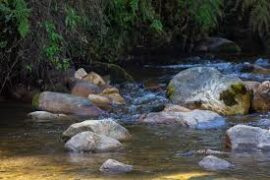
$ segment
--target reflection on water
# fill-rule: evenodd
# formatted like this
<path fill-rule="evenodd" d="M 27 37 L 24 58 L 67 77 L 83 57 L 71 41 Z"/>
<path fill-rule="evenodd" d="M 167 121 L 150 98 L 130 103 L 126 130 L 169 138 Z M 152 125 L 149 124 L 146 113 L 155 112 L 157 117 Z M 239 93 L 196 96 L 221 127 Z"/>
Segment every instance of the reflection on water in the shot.
<path fill-rule="evenodd" d="M 182 179 L 214 179 L 218 178 L 251 179 L 270 179 L 270 156 L 265 154 L 257 154 L 252 156 L 244 154 L 233 154 L 222 157 L 236 165 L 236 168 L 228 171 L 220 172 L 208 172 L 201 169 L 197 163 L 204 157 L 200 155 L 181 156 L 183 153 L 195 150 L 210 148 L 216 150 L 224 150 L 223 142 L 225 130 L 230 126 L 240 123 L 266 128 L 270 128 L 270 114 L 255 114 L 244 116 L 235 116 L 226 118 L 228 126 L 220 129 L 204 130 L 192 130 L 170 125 L 162 126 L 135 125 L 131 123 L 125 123 L 131 119 L 139 116 L 136 115 L 153 110 L 153 105 L 163 104 L 166 101 L 164 92 L 150 92 L 144 89 L 138 84 L 133 85 L 127 85 L 122 91 L 130 106 L 115 115 L 125 127 L 129 129 L 133 137 L 130 141 L 124 143 L 125 151 L 116 153 L 86 154 L 73 154 L 65 151 L 60 137 L 62 132 L 73 122 L 45 122 L 41 123 L 26 121 L 26 114 L 33 109 L 28 105 L 11 102 L 0 103 L 0 179 L 23 179 L 27 180 L 46 179 L 142 179 L 163 179 L 167 180 Z M 98 170 L 102 163 L 109 158 L 112 158 L 122 162 L 134 165 L 135 170 L 128 174 L 112 176 L 106 176 L 100 173 Z M 153 70 L 148 72 L 153 76 L 144 76 L 147 81 L 152 77 L 164 87 L 168 79 L 176 72 L 174 67 L 173 70 Z M 222 62 L 224 67 L 227 63 Z"/>

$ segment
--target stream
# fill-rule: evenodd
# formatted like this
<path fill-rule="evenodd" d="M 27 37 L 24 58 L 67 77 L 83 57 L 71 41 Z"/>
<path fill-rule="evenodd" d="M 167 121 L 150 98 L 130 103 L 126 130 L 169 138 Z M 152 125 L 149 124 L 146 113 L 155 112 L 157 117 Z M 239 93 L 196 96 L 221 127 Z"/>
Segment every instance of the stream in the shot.
<path fill-rule="evenodd" d="M 234 74 L 245 80 L 265 81 L 270 79 L 270 74 L 260 74 L 241 71 L 242 66 L 249 64 L 256 64 L 270 69 L 270 61 L 263 59 L 231 61 L 219 59 L 209 60 L 195 59 L 181 60 L 180 64 L 164 65 L 146 65 L 142 68 L 131 67 L 127 69 L 135 77 L 136 83 L 123 84 L 117 86 L 127 102 L 125 106 L 115 110 L 110 116 L 129 130 L 133 138 L 129 141 L 124 143 L 125 148 L 124 152 L 93 154 L 89 153 L 81 154 L 74 154 L 66 152 L 61 137 L 62 132 L 74 122 L 70 121 L 40 122 L 30 122 L 25 115 L 33 110 L 31 105 L 11 101 L 5 102 L 0 102 L 0 179 L 24 179 L 28 180 L 47 179 L 150 179 L 217 179 L 221 178 L 240 179 L 270 179 L 270 155 L 253 154 L 255 155 L 235 154 L 227 155 L 221 157 L 235 164 L 236 168 L 227 171 L 213 172 L 206 171 L 199 167 L 198 162 L 205 156 L 193 154 L 188 152 L 204 149 L 224 150 L 224 134 L 228 128 L 239 123 L 266 128 L 270 128 L 270 113 L 256 113 L 243 116 L 235 116 L 225 117 L 227 123 L 224 127 L 216 129 L 189 129 L 172 125 L 139 125 L 134 123 L 141 114 L 161 110 L 168 101 L 165 95 L 166 86 L 172 76 L 185 69 L 193 67 L 214 67 L 226 74 Z M 109 158 L 115 159 L 121 162 L 134 165 L 134 172 L 120 175 L 105 175 L 99 172 L 100 165 Z"/>

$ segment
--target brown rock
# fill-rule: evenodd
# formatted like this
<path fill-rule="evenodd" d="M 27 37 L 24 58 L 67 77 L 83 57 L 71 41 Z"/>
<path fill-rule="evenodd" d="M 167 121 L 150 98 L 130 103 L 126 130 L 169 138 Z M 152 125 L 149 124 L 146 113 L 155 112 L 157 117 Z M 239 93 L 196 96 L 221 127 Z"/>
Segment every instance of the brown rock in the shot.
<path fill-rule="evenodd" d="M 112 88 L 107 88 L 103 90 L 103 91 L 100 95 L 107 97 L 111 100 L 113 104 L 125 104 L 125 100 L 120 94 L 118 89 L 114 87 L 110 87 Z"/>
<path fill-rule="evenodd" d="M 91 93 L 88 97 L 88 98 L 93 104 L 102 109 L 107 110 L 111 109 L 112 105 L 112 104 L 109 98 L 105 96 L 98 95 L 92 94 Z"/>
<path fill-rule="evenodd" d="M 259 85 L 253 93 L 254 93 L 252 103 L 252 109 L 258 112 L 266 112 L 270 111 L 270 81 L 266 81 Z"/>
<path fill-rule="evenodd" d="M 84 80 L 99 86 L 103 86 L 107 84 L 106 83 L 101 76 L 94 72 L 92 72 L 90 73 L 83 78 L 83 80 Z"/>
<path fill-rule="evenodd" d="M 91 103 L 89 99 L 76 96 L 68 94 L 45 91 L 39 94 L 36 94 L 33 99 L 32 103 L 34 108 L 38 109 L 36 110 L 46 111 L 59 114 L 59 113 L 64 114 L 68 114 L 91 117 L 97 117 L 104 114 L 105 112 Z"/>
<path fill-rule="evenodd" d="M 97 85 L 84 81 L 77 81 L 73 87 L 71 91 L 71 94 L 82 97 L 88 97 L 90 93 L 91 94 L 96 94 L 100 93 L 101 90 L 100 89 Z"/>
<path fill-rule="evenodd" d="M 185 107 L 178 105 L 171 104 L 167 104 L 164 109 L 163 111 L 166 112 L 190 112 L 191 110 Z"/>

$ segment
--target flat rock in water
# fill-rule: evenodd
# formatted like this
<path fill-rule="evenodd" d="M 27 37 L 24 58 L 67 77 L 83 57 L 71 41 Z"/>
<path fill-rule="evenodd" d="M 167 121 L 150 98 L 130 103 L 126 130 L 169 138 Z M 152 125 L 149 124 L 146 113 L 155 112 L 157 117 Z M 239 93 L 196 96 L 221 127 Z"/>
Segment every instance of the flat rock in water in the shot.
<path fill-rule="evenodd" d="M 139 122 L 143 123 L 154 124 L 172 124 L 174 123 L 182 125 L 182 126 L 190 128 L 203 129 L 217 128 L 222 126 L 225 125 L 225 121 L 223 117 L 218 114 L 217 113 L 205 110 L 193 110 L 189 112 L 164 112 L 150 113 L 140 118 Z"/>
<path fill-rule="evenodd" d="M 236 125 L 226 131 L 226 147 L 230 148 L 232 151 L 237 152 L 255 152 L 260 151 L 269 152 L 270 150 L 270 131 L 262 128 L 249 126 L 245 125 Z"/>
<path fill-rule="evenodd" d="M 46 120 L 50 121 L 57 120 L 68 120 L 72 119 L 68 116 L 64 114 L 54 114 L 49 112 L 43 111 L 34 111 L 36 112 L 29 113 L 27 116 L 33 120 Z"/>
<path fill-rule="evenodd" d="M 119 140 L 126 140 L 130 138 L 131 136 L 126 128 L 125 128 L 111 119 L 106 119 L 102 120 L 87 120 L 80 123 L 76 123 L 72 125 L 63 133 L 63 137 L 65 138 L 69 138 L 81 132 L 85 131 L 89 131 L 93 132 L 97 134 L 106 136 Z"/>
<path fill-rule="evenodd" d="M 99 170 L 104 173 L 113 174 L 125 173 L 129 172 L 133 170 L 133 166 L 131 165 L 125 164 L 112 159 L 108 159 L 107 161 L 103 163 Z"/>
<path fill-rule="evenodd" d="M 199 166 L 207 170 L 214 171 L 222 170 L 226 170 L 233 167 L 233 165 L 229 162 L 225 160 L 224 160 L 212 155 L 210 155 L 205 157 L 199 162 Z"/>
<path fill-rule="evenodd" d="M 167 88 L 167 94 L 170 100 L 175 104 L 182 105 L 191 109 L 205 109 L 213 111 L 224 115 L 247 114 L 249 111 L 250 106 L 251 94 L 247 90 L 244 84 L 238 77 L 234 76 L 224 75 L 214 68 L 206 67 L 195 67 L 197 68 L 192 68 L 182 71 L 172 78 Z"/>
<path fill-rule="evenodd" d="M 68 151 L 79 153 L 84 152 L 113 152 L 121 150 L 123 148 L 121 143 L 117 140 L 106 136 L 100 135 L 97 134 L 89 131 L 85 131 L 75 135 L 71 139 L 66 142 L 65 147 Z"/>
<path fill-rule="evenodd" d="M 34 105 L 32 106 L 38 110 L 45 111 L 56 113 L 71 114 L 75 115 L 91 117 L 98 117 L 106 113 L 91 103 L 87 98 L 80 97 L 68 94 L 46 91 L 41 93 L 34 96 L 32 104 Z"/>

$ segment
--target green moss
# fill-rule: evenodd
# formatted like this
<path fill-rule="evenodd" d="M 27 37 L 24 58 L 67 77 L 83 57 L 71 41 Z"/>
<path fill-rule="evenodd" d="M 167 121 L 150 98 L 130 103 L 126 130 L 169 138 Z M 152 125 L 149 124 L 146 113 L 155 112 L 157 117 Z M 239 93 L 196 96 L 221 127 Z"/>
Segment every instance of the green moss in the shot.
<path fill-rule="evenodd" d="M 168 98 L 171 99 L 171 97 L 175 92 L 175 88 L 172 84 L 171 82 L 170 82 L 167 88 L 167 92 L 166 93 Z"/>
<path fill-rule="evenodd" d="M 245 87 L 242 83 L 235 83 L 237 84 L 232 84 L 230 88 L 227 90 L 223 91 L 220 95 L 220 100 L 224 100 L 222 101 L 226 104 L 225 105 L 229 106 L 233 106 L 237 104 L 238 104 L 236 100 L 236 97 L 239 95 L 243 95 L 247 94 L 247 91 Z"/>
<path fill-rule="evenodd" d="M 241 49 L 237 44 L 233 43 L 226 43 L 222 45 L 216 50 L 216 51 L 224 53 L 237 53 L 241 52 Z"/>
<path fill-rule="evenodd" d="M 224 105 L 231 106 L 236 105 L 237 103 L 237 101 L 235 99 L 235 95 L 230 89 L 228 90 L 223 91 L 220 95 L 220 100 L 224 100 L 222 101 L 226 104 Z"/>
<path fill-rule="evenodd" d="M 40 93 L 38 93 L 34 95 L 32 101 L 32 106 L 36 109 L 38 109 L 39 105 L 39 101 Z"/>
<path fill-rule="evenodd" d="M 236 94 L 246 94 L 247 92 L 247 90 L 244 84 L 240 83 L 235 83 L 237 84 L 232 84 L 231 87 L 232 91 Z"/>

